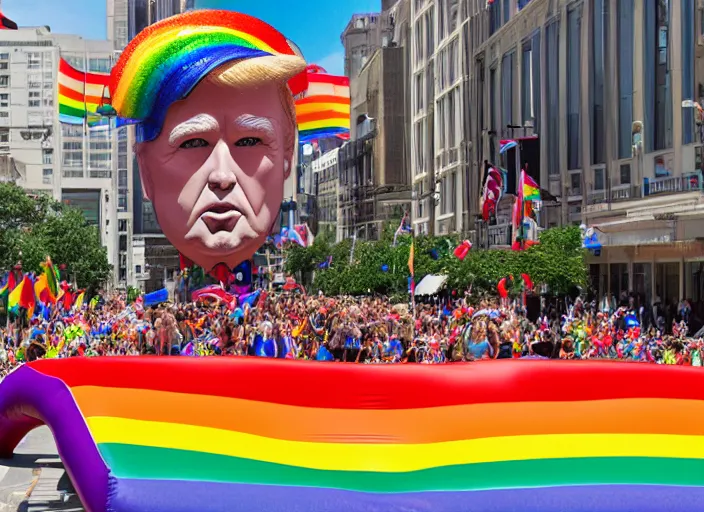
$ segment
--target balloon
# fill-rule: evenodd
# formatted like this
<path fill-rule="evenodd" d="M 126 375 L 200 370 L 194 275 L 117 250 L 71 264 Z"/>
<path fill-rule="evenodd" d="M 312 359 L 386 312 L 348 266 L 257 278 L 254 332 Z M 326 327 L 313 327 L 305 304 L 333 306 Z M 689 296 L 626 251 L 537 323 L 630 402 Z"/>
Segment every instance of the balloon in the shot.
<path fill-rule="evenodd" d="M 384 272 L 388 272 L 389 268 L 390 267 L 386 264 L 384 264 L 381 266 L 381 270 Z"/>
<path fill-rule="evenodd" d="M 469 240 L 465 240 L 459 245 L 455 249 L 453 253 L 456 257 L 462 261 L 467 255 L 470 250 L 471 250 L 472 246 L 471 242 Z"/>

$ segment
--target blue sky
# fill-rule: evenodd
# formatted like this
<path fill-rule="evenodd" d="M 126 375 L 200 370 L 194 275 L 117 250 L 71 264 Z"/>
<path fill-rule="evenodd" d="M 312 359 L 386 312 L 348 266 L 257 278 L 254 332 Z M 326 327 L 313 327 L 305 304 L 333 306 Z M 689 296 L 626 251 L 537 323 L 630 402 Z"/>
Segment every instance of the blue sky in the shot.
<path fill-rule="evenodd" d="M 380 9 L 381 0 L 196 0 L 198 7 L 232 9 L 258 17 L 277 28 L 300 47 L 307 61 L 321 65 L 333 74 L 342 74 L 344 69 L 343 50 L 339 36 L 353 13 L 374 12 Z M 105 0 L 1 0 L 2 12 L 21 26 L 49 25 L 53 32 L 77 34 L 89 39 L 102 39 L 106 38 Z"/>

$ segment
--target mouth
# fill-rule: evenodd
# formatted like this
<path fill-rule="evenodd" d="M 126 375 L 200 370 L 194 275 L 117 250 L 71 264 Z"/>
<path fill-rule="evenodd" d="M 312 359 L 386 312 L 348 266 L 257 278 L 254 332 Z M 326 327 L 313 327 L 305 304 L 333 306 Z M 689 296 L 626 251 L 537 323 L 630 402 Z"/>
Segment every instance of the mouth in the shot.
<path fill-rule="evenodd" d="M 242 214 L 236 207 L 230 204 L 222 203 L 217 203 L 210 206 L 202 213 L 201 218 L 206 225 L 210 232 L 214 234 L 223 231 L 232 231 L 237 223 Z"/>

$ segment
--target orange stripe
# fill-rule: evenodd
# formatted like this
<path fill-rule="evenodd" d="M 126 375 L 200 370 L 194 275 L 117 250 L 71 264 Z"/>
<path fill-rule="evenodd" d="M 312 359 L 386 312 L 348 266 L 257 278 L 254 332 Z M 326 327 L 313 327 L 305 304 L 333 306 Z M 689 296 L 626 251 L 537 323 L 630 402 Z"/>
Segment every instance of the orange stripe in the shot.
<path fill-rule="evenodd" d="M 327 111 L 315 112 L 304 114 L 297 115 L 297 123 L 300 124 L 308 122 L 328 120 L 334 120 L 338 119 L 348 121 L 350 117 L 338 112 L 325 110 Z"/>
<path fill-rule="evenodd" d="M 169 423 L 185 424 L 229 430 L 271 438 L 297 441 L 339 443 L 378 443 L 419 444 L 492 437 L 579 433 L 704 435 L 704 402 L 693 400 L 661 399 L 628 399 L 572 402 L 526 402 L 449 406 L 423 409 L 361 410 L 322 409 L 283 405 L 239 399 L 136 389 L 79 386 L 71 390 L 85 418 L 103 416 Z"/>
<path fill-rule="evenodd" d="M 323 103 L 329 103 L 350 104 L 350 98 L 346 97 L 331 95 L 315 95 L 313 96 L 305 97 L 296 101 L 296 104 Z"/>

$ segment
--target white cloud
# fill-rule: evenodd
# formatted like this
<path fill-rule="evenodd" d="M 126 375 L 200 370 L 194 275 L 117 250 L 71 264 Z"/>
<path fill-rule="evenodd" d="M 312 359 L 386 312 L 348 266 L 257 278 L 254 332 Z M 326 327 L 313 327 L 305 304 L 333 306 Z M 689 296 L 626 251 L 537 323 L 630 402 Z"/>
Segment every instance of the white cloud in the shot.
<path fill-rule="evenodd" d="M 344 52 L 336 52 L 325 57 L 314 63 L 324 68 L 329 74 L 336 75 L 344 75 Z"/>

